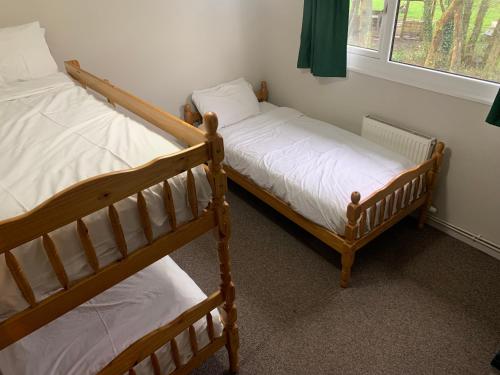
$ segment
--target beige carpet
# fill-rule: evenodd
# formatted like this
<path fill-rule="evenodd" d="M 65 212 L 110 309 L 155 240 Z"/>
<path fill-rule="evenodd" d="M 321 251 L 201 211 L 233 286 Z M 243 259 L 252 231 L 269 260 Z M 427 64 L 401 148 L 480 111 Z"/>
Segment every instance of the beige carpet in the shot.
<path fill-rule="evenodd" d="M 500 346 L 500 262 L 430 227 L 418 231 L 414 219 L 407 219 L 359 252 L 354 267 L 351 287 L 344 290 L 339 287 L 340 257 L 333 251 L 234 185 L 228 197 L 232 211 L 233 235 L 231 240 L 233 272 L 236 285 L 241 341 L 241 374 L 491 374 L 489 363 Z M 174 254 L 174 258 L 208 294 L 218 285 L 216 253 L 212 237 L 206 236 Z M 222 374 L 227 368 L 227 358 L 224 350 L 207 362 L 196 374 Z"/>

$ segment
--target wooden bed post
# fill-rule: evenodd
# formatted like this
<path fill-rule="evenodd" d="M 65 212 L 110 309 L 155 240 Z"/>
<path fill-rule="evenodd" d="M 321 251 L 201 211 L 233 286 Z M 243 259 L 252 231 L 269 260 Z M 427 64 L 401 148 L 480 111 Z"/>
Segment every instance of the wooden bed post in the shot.
<path fill-rule="evenodd" d="M 209 163 L 209 169 L 212 180 L 212 187 L 213 191 L 212 200 L 212 206 L 216 215 L 217 227 L 215 230 L 215 235 L 217 242 L 220 266 L 220 274 L 221 280 L 220 289 L 225 300 L 224 307 L 223 320 L 224 328 L 226 335 L 226 347 L 228 352 L 231 372 L 236 373 L 239 369 L 239 336 L 238 327 L 236 323 L 237 317 L 237 312 L 235 304 L 235 288 L 232 279 L 228 243 L 230 235 L 230 230 L 229 207 L 225 199 L 225 194 L 227 190 L 227 178 L 222 166 L 224 155 L 223 141 L 221 136 L 217 133 L 218 121 L 214 113 L 210 112 L 203 115 L 203 120 L 204 126 L 207 132 L 207 139 L 211 152 L 211 159 Z"/>
<path fill-rule="evenodd" d="M 344 288 L 348 287 L 351 275 L 351 269 L 354 262 L 355 255 L 355 251 L 352 245 L 356 239 L 358 228 L 358 224 L 359 214 L 358 209 L 361 196 L 359 192 L 353 192 L 351 195 L 351 202 L 348 206 L 347 213 L 348 222 L 345 229 L 345 238 L 347 243 L 342 252 L 341 259 L 342 264 L 341 279 L 340 285 Z"/>
<path fill-rule="evenodd" d="M 418 226 L 419 228 L 423 228 L 427 218 L 427 214 L 432 202 L 433 191 L 435 187 L 437 181 L 437 177 L 442 161 L 445 146 L 443 142 L 438 142 L 432 157 L 434 160 L 434 165 L 432 169 L 426 175 L 427 197 L 425 203 L 420 210 Z"/>

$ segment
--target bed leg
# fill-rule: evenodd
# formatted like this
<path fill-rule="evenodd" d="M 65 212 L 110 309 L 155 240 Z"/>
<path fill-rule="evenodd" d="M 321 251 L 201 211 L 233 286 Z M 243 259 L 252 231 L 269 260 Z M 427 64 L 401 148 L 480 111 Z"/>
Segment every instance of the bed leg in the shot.
<path fill-rule="evenodd" d="M 427 219 L 428 208 L 427 204 L 424 204 L 420 210 L 418 223 L 418 227 L 419 229 L 423 229 Z"/>
<path fill-rule="evenodd" d="M 340 286 L 343 288 L 347 288 L 350 280 L 351 274 L 351 270 L 354 260 L 354 252 L 351 250 L 344 250 L 346 251 L 342 253 L 341 260 L 342 266 L 341 277 Z"/>

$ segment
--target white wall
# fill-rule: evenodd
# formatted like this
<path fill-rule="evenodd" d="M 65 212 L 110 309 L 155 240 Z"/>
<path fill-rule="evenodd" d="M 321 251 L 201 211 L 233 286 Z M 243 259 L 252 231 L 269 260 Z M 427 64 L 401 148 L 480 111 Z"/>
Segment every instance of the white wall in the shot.
<path fill-rule="evenodd" d="M 435 136 L 446 143 L 448 150 L 434 203 L 439 210 L 438 217 L 450 223 L 483 236 L 500 245 L 500 132 L 500 128 L 485 124 L 484 120 L 489 110 L 488 106 L 360 74 L 350 73 L 348 79 L 318 79 L 296 68 L 297 55 L 299 47 L 303 4 L 303 0 L 259 0 L 260 12 L 259 26 L 262 33 L 263 77 L 269 82 L 270 100 L 282 105 L 294 107 L 313 117 L 325 120 L 354 132 L 360 132 L 362 117 L 367 114 Z"/>
<path fill-rule="evenodd" d="M 8 26 L 38 20 L 47 30 L 47 39 L 52 52 L 59 65 L 69 59 L 78 59 L 84 69 L 110 80 L 117 85 L 160 106 L 175 114 L 180 114 L 180 108 L 192 90 L 243 76 L 256 83 L 261 75 L 258 56 L 252 52 L 258 41 L 253 29 L 256 18 L 256 8 L 253 2 L 242 0 L 91 0 L 0 0 L 0 27 Z"/>

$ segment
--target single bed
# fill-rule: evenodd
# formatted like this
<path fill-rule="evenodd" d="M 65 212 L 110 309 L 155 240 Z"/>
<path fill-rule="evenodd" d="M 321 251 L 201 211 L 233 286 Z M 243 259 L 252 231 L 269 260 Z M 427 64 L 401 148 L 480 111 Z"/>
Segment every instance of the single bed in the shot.
<path fill-rule="evenodd" d="M 0 299 L 0 371 L 3 375 L 41 373 L 82 374 L 186 374 L 224 345 L 228 349 L 231 372 L 238 370 L 238 332 L 228 250 L 229 228 L 228 206 L 224 199 L 226 185 L 221 163 L 224 154 L 221 137 L 217 133 L 217 118 L 212 113 L 205 116 L 206 132 L 195 129 L 177 118 L 82 70 L 77 61 L 66 62 L 66 70 L 78 85 L 62 73 L 42 74 L 34 77 L 27 54 L 21 57 L 27 68 L 21 80 L 7 80 L 20 72 L 6 64 L 0 68 Z M 221 272 L 220 289 L 207 297 L 197 286 L 167 255 L 207 232 L 215 229 Z M 0 43 L 10 43 L 16 33 L 45 43 L 38 23 L 0 31 Z M 115 110 L 117 104 L 158 128 L 157 132 Z M 87 89 L 97 92 L 107 101 L 89 95 Z"/>
<path fill-rule="evenodd" d="M 211 89 L 201 90 L 193 94 L 193 100 L 198 106 L 220 110 L 218 116 L 226 119 L 226 125 L 219 129 L 225 140 L 226 157 L 223 165 L 229 178 L 341 253 L 342 257 L 341 287 L 346 287 L 350 278 L 355 252 L 364 245 L 417 208 L 421 208 L 420 225 L 425 221 L 425 214 L 431 203 L 433 189 L 445 145 L 438 142 L 431 157 L 421 163 L 417 163 L 400 154 L 369 140 L 337 127 L 308 117 L 293 109 L 275 106 L 267 102 L 268 90 L 265 81 L 252 98 L 259 101 L 257 110 L 250 104 L 244 106 L 242 116 L 237 117 L 239 110 L 233 112 L 232 107 L 251 101 L 249 92 L 243 95 L 246 85 L 237 80 Z M 188 103 L 184 108 L 186 122 L 195 124 L 201 117 Z"/>

